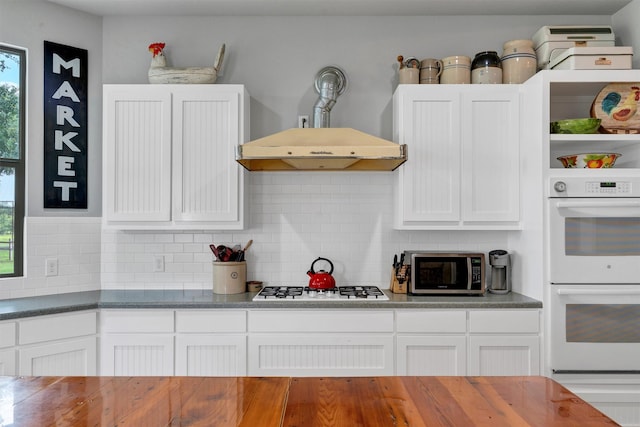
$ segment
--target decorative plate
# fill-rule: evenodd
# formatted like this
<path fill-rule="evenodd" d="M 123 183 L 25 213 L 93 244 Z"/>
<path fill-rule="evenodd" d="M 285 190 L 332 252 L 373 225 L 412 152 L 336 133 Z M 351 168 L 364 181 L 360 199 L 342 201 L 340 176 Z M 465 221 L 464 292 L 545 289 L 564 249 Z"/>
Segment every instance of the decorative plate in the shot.
<path fill-rule="evenodd" d="M 640 105 L 640 82 L 627 82 L 625 83 L 612 83 L 604 87 L 595 98 L 591 107 L 591 116 L 597 118 L 601 119 L 601 128 L 605 133 L 628 134 L 635 134 L 640 133 L 640 115 L 638 112 Z"/>

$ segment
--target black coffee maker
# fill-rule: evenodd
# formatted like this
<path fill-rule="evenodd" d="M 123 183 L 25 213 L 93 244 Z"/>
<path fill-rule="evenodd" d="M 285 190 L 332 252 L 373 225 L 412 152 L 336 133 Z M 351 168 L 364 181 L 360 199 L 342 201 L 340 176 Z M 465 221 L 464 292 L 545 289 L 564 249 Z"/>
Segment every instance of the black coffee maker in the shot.
<path fill-rule="evenodd" d="M 497 294 L 505 294 L 511 292 L 511 265 L 510 256 L 507 251 L 499 249 L 489 252 L 489 263 L 491 267 L 491 272 L 490 283 L 488 291 Z"/>

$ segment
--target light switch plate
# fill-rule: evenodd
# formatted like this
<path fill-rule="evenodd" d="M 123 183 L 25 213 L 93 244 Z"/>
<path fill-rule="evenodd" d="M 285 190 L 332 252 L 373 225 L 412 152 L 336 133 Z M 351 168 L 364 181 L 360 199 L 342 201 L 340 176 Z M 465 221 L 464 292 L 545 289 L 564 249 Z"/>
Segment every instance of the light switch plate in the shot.
<path fill-rule="evenodd" d="M 58 259 L 56 258 L 47 258 L 45 264 L 45 276 L 57 276 L 58 274 Z"/>

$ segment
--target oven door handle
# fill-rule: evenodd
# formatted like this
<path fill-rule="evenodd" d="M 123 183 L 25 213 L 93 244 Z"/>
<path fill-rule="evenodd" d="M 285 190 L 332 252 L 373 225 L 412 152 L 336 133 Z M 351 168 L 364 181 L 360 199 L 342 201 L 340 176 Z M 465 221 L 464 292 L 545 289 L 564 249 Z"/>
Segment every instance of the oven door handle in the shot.
<path fill-rule="evenodd" d="M 565 208 L 619 208 L 640 208 L 640 201 L 623 201 L 617 200 L 615 201 L 609 200 L 600 202 L 592 201 L 560 201 L 556 202 L 556 207 L 560 209 Z"/>
<path fill-rule="evenodd" d="M 640 295 L 640 289 L 631 289 L 627 290 L 621 289 L 613 289 L 609 290 L 603 289 L 568 289 L 564 288 L 562 289 L 557 289 L 556 293 L 561 296 L 566 295 L 579 295 L 589 296 L 598 295 L 615 296 L 624 295 Z"/>

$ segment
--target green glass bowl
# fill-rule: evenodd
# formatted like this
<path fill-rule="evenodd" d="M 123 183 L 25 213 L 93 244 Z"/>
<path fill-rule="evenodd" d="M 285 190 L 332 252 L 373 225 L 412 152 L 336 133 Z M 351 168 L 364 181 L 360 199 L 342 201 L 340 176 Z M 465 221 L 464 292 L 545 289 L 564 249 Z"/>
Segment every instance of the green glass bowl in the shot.
<path fill-rule="evenodd" d="M 599 126 L 600 128 L 601 119 L 593 118 L 582 118 L 578 119 L 570 119 L 551 122 L 550 129 L 551 133 L 556 134 L 590 134 L 597 133 Z"/>

